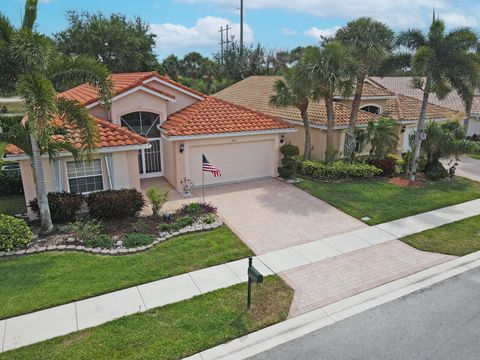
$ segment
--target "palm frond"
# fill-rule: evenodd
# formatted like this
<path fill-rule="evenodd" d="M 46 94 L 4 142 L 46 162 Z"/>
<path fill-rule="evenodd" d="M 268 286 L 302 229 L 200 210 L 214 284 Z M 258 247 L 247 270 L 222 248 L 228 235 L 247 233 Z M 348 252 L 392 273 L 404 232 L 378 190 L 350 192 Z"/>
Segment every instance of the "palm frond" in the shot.
<path fill-rule="evenodd" d="M 34 71 L 45 72 L 49 56 L 52 50 L 49 40 L 44 36 L 38 33 L 22 29 L 22 30 L 15 32 L 12 38 L 10 47 L 11 55 L 21 73 L 28 73 Z"/>
<path fill-rule="evenodd" d="M 397 46 L 402 46 L 407 48 L 411 50 L 415 50 L 424 45 L 428 42 L 425 36 L 420 30 L 416 29 L 409 29 L 401 32 L 397 37 L 395 42 Z"/>
<path fill-rule="evenodd" d="M 273 90 L 273 94 L 271 95 L 269 100 L 269 104 L 276 107 L 285 107 L 294 106 L 295 101 L 293 95 L 288 86 L 283 80 L 276 80 L 274 84 Z"/>
<path fill-rule="evenodd" d="M 99 141 L 99 134 L 96 122 L 85 107 L 76 101 L 59 97 L 56 100 L 56 104 L 59 117 L 79 133 L 80 137 L 80 142 L 82 145 L 82 150 L 86 152 L 87 156 L 90 156 L 96 147 Z"/>
<path fill-rule="evenodd" d="M 63 89 L 84 83 L 88 83 L 94 87 L 98 88 L 100 100 L 108 107 L 113 93 L 113 85 L 109 71 L 103 63 L 85 56 L 70 57 L 64 56 L 59 56 L 50 62 L 47 71 L 47 75 L 57 88 Z"/>
<path fill-rule="evenodd" d="M 55 117 L 57 113 L 56 98 L 56 92 L 51 83 L 44 75 L 37 73 L 33 73 L 22 76 L 19 81 L 17 88 L 18 92 L 23 98 L 25 103 L 29 129 L 32 133 L 41 147 L 46 148 L 50 140 L 52 133 L 52 121 Z"/>

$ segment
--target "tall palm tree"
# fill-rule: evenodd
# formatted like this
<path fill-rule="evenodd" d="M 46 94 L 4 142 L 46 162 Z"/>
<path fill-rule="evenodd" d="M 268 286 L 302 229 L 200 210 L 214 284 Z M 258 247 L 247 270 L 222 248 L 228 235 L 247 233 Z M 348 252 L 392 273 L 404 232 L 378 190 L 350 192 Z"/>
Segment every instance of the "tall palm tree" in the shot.
<path fill-rule="evenodd" d="M 355 134 L 355 128 L 360 108 L 361 99 L 363 94 L 363 89 L 366 76 L 377 70 L 380 66 L 382 62 L 392 50 L 394 42 L 394 32 L 385 24 L 368 17 L 361 17 L 348 23 L 347 25 L 336 32 L 335 39 L 351 49 L 353 55 L 359 63 L 358 71 L 357 73 L 355 90 L 348 127 L 346 133 L 344 153 L 346 158 L 351 158 L 354 152 Z"/>
<path fill-rule="evenodd" d="M 456 90 L 468 101 L 471 91 L 475 87 L 479 74 L 479 68 L 474 55 L 472 51 L 478 46 L 478 37 L 470 28 L 462 27 L 446 33 L 444 22 L 434 16 L 432 23 L 427 34 L 423 34 L 420 30 L 411 29 L 400 33 L 397 39 L 397 44 L 410 50 L 411 60 L 411 67 L 415 74 L 424 77 L 415 77 L 412 82 L 413 86 L 423 91 L 423 97 L 413 150 L 412 160 L 410 166 L 410 180 L 414 181 L 416 177 L 417 165 L 420 154 L 422 142 L 425 138 L 424 131 L 429 94 L 433 93 L 443 100 L 452 90 Z"/>
<path fill-rule="evenodd" d="M 310 123 L 308 115 L 308 110 L 309 104 L 313 96 L 313 82 L 311 77 L 306 68 L 304 63 L 301 61 L 285 72 L 284 80 L 277 80 L 274 85 L 274 92 L 270 98 L 270 104 L 277 107 L 289 107 L 294 106 L 300 111 L 305 133 L 304 156 L 307 160 L 311 158 L 311 138 Z"/>
<path fill-rule="evenodd" d="M 335 124 L 334 103 L 334 96 L 338 94 L 345 96 L 349 96 L 353 91 L 353 86 L 355 79 L 357 64 L 348 48 L 344 46 L 338 41 L 331 41 L 326 43 L 323 47 L 314 47 L 310 48 L 305 51 L 305 61 L 314 82 L 314 98 L 324 100 L 326 106 L 327 118 L 327 135 L 325 157 L 325 161 L 330 162 L 334 160 L 336 153 L 334 146 L 334 128 Z"/>
<path fill-rule="evenodd" d="M 30 142 L 30 148 L 25 150 L 27 154 L 31 152 L 38 202 L 40 210 L 41 228 L 43 233 L 49 232 L 53 229 L 48 202 L 45 179 L 42 164 L 42 153 L 52 153 L 53 148 L 57 150 L 63 147 L 57 143 L 52 142 L 52 137 L 59 128 L 53 124 L 56 118 L 61 118 L 65 123 L 79 131 L 83 150 L 90 157 L 98 142 L 98 132 L 95 120 L 81 104 L 75 101 L 57 97 L 56 88 L 75 83 L 87 83 L 99 89 L 99 96 L 102 102 L 108 107 L 112 92 L 112 84 L 109 72 L 104 65 L 95 60 L 80 56 L 74 58 L 66 57 L 56 52 L 47 38 L 34 30 L 37 0 L 27 0 L 25 7 L 25 12 L 22 27 L 10 33 L 11 40 L 4 43 L 8 48 L 0 51 L 1 54 L 6 54 L 10 57 L 9 61 L 15 64 L 16 84 L 16 92 L 25 100 L 26 114 L 23 123 L 28 131 Z M 70 150 L 71 146 L 64 144 L 63 149 Z"/>

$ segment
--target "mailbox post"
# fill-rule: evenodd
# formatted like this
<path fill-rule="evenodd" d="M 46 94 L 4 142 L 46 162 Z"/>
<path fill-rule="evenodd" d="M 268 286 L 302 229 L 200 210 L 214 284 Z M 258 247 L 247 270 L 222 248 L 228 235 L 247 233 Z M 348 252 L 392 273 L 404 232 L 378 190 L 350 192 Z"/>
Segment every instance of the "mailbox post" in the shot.
<path fill-rule="evenodd" d="M 252 257 L 249 257 L 248 276 L 248 284 L 247 305 L 247 309 L 250 309 L 251 303 L 251 295 L 252 283 L 254 282 L 258 284 L 263 283 L 263 276 L 252 264 L 253 260 Z"/>

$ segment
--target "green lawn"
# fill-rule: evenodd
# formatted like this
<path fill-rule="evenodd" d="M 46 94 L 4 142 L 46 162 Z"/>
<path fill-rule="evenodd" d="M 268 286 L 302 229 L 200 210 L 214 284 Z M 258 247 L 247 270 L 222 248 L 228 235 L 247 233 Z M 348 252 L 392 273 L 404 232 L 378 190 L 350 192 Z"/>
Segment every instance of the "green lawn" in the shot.
<path fill-rule="evenodd" d="M 469 154 L 468 156 L 472 158 L 480 160 L 480 154 Z"/>
<path fill-rule="evenodd" d="M 64 359 L 74 360 L 79 359 L 179 359 L 233 339 L 286 319 L 294 292 L 277 276 L 268 276 L 263 284 L 253 286 L 253 305 L 249 312 L 246 308 L 246 283 L 209 293 L 181 302 L 154 309 L 145 313 L 132 315 L 92 328 L 1 354 L 0 359 L 41 359 L 45 360 Z"/>
<path fill-rule="evenodd" d="M 434 182 L 429 182 L 420 188 L 410 187 L 406 188 L 391 184 L 385 179 L 379 179 L 359 180 L 343 182 L 321 182 L 305 179 L 298 183 L 298 187 L 327 202 L 341 210 L 359 219 L 368 216 L 372 220 L 364 221 L 368 224 L 373 225 L 444 207 L 478 198 L 480 198 L 480 183 L 462 178 L 457 178 L 453 180 L 445 180 Z"/>
<path fill-rule="evenodd" d="M 406 243 L 420 250 L 458 256 L 463 256 L 480 250 L 480 216 L 476 216 L 464 220 L 449 224 L 406 237 L 401 240 Z"/>
<path fill-rule="evenodd" d="M 3 154 L 7 145 L 8 144 L 4 142 L 0 142 L 0 160 L 1 162 L 1 158 L 3 157 Z"/>
<path fill-rule="evenodd" d="M 211 231 L 182 236 L 165 242 L 143 253 L 125 256 L 98 256 L 74 252 L 58 253 L 45 253 L 0 260 L 1 285 L 0 290 L 0 319 L 17 315 L 132 286 L 247 257 L 253 253 L 232 231 L 223 226 Z"/>
<path fill-rule="evenodd" d="M 0 213 L 13 215 L 18 214 L 22 214 L 26 212 L 26 208 L 25 199 L 23 195 L 0 195 Z"/>
<path fill-rule="evenodd" d="M 25 111 L 25 106 L 23 102 L 0 102 L 0 107 L 6 106 L 8 114 L 9 113 L 24 113 Z"/>

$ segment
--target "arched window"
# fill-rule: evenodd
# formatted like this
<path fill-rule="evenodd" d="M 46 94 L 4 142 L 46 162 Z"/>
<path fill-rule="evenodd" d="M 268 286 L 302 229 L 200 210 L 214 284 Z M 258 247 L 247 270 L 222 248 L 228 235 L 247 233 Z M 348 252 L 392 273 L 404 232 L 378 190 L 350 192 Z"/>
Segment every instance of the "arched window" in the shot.
<path fill-rule="evenodd" d="M 380 107 L 373 105 L 367 105 L 369 106 L 365 106 L 360 109 L 361 110 L 369 112 L 373 114 L 379 115 L 381 111 Z"/>
<path fill-rule="evenodd" d="M 154 113 L 146 112 L 134 112 L 121 116 L 121 125 L 136 133 L 148 138 L 160 138 L 160 130 L 157 128 L 160 123 L 159 115 Z"/>

